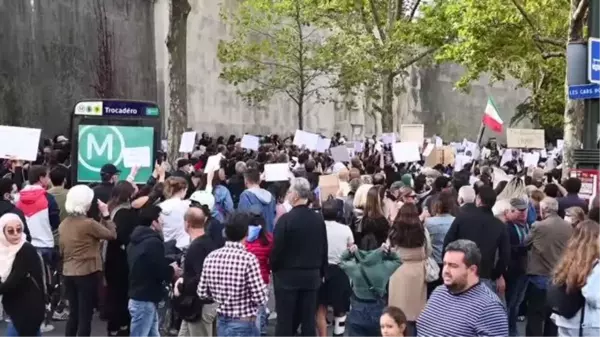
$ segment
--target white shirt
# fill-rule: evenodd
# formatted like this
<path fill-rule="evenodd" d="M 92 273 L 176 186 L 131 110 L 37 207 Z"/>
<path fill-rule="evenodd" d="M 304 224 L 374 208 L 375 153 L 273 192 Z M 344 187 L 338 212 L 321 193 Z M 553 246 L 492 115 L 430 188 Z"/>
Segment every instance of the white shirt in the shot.
<path fill-rule="evenodd" d="M 342 254 L 348 249 L 348 246 L 354 244 L 354 240 L 353 235 L 349 227 L 345 225 L 339 223 L 335 221 L 325 221 L 326 225 L 327 238 L 328 242 L 328 263 L 336 265 L 340 263 Z"/>

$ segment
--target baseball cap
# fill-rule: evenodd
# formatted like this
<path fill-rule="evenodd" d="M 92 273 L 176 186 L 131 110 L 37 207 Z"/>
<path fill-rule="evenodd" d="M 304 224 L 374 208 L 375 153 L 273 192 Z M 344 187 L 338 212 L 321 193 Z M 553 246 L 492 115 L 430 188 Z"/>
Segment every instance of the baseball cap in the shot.
<path fill-rule="evenodd" d="M 527 210 L 528 206 L 528 203 L 524 200 L 520 198 L 511 198 L 509 202 L 512 208 L 522 211 Z"/>
<path fill-rule="evenodd" d="M 189 199 L 192 202 L 197 203 L 201 205 L 205 205 L 210 209 L 208 210 L 212 211 L 215 203 L 215 199 L 214 196 L 209 192 L 204 190 L 202 191 L 197 191 L 192 194 Z"/>
<path fill-rule="evenodd" d="M 106 164 L 102 166 L 100 172 L 101 175 L 113 175 L 121 173 L 121 172 L 115 165 L 111 164 Z"/>
<path fill-rule="evenodd" d="M 181 168 L 190 164 L 191 164 L 191 161 L 185 158 L 182 158 L 177 160 L 177 168 Z"/>

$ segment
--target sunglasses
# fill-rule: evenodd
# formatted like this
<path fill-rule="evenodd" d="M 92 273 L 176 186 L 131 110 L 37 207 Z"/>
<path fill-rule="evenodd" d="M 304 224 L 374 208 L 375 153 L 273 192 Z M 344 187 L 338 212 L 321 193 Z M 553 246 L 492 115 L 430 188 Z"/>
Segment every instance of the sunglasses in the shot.
<path fill-rule="evenodd" d="M 17 228 L 9 228 L 6 230 L 8 235 L 15 235 L 22 234 L 23 230 L 23 229 L 19 227 Z"/>

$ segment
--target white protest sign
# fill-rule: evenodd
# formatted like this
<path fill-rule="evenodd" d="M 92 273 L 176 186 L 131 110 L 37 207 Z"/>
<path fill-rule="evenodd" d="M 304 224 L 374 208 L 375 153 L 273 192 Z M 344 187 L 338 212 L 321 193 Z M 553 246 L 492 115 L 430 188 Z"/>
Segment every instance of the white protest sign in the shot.
<path fill-rule="evenodd" d="M 242 137 L 241 143 L 241 147 L 245 149 L 253 150 L 254 151 L 258 151 L 260 141 L 259 137 L 252 135 L 247 135 L 247 134 Z"/>
<path fill-rule="evenodd" d="M 179 150 L 180 153 L 190 153 L 194 151 L 196 136 L 196 131 L 187 131 L 189 132 L 184 132 L 181 137 L 181 140 Z"/>
<path fill-rule="evenodd" d="M 406 163 L 420 161 L 421 159 L 421 155 L 419 151 L 419 144 L 412 142 L 400 142 L 392 145 L 392 152 L 393 158 L 395 163 Z"/>
<path fill-rule="evenodd" d="M 316 148 L 316 151 L 320 153 L 324 153 L 330 147 L 331 143 L 331 138 L 321 138 L 319 137 Z"/>
<path fill-rule="evenodd" d="M 168 148 L 168 140 L 163 140 L 165 139 L 161 140 L 161 149 L 163 152 L 167 152 Z"/>
<path fill-rule="evenodd" d="M 539 152 L 536 152 L 532 153 L 525 153 L 523 156 L 524 167 L 528 168 L 533 167 L 537 167 L 540 158 L 540 154 Z"/>
<path fill-rule="evenodd" d="M 353 148 L 356 153 L 362 153 L 364 149 L 364 143 L 360 142 L 354 142 L 353 144 Z"/>
<path fill-rule="evenodd" d="M 278 163 L 274 164 L 264 164 L 264 173 L 265 181 L 269 182 L 282 181 L 288 181 L 290 177 L 290 171 L 288 163 Z"/>
<path fill-rule="evenodd" d="M 400 142 L 413 142 L 419 144 L 420 147 L 422 143 L 423 145 L 424 137 L 424 124 L 402 124 L 400 128 Z"/>
<path fill-rule="evenodd" d="M 435 145 L 434 143 L 429 143 L 425 149 L 424 149 L 423 153 L 423 157 L 428 157 L 434 149 Z"/>
<path fill-rule="evenodd" d="M 337 162 L 349 162 L 350 160 L 349 150 L 354 150 L 352 149 L 346 148 L 348 147 L 341 145 L 343 146 L 338 146 L 330 149 L 331 154 L 334 161 Z"/>
<path fill-rule="evenodd" d="M 33 161 L 37 159 L 38 148 L 41 134 L 41 129 L 7 126 L 0 126 L 0 158 L 6 158 L 13 157 L 20 160 Z"/>
<path fill-rule="evenodd" d="M 216 171 L 220 169 L 220 161 L 223 159 L 222 154 L 217 154 L 209 157 L 207 161 L 206 168 L 205 166 L 204 172 L 207 173 Z"/>
<path fill-rule="evenodd" d="M 151 154 L 150 147 L 134 147 L 132 148 L 123 148 L 122 150 L 124 166 L 127 168 L 138 167 L 142 168 L 143 167 L 151 167 Z"/>
<path fill-rule="evenodd" d="M 317 146 L 320 136 L 317 134 L 311 133 L 304 131 L 300 130 L 296 130 L 296 132 L 294 138 L 293 144 L 299 147 L 303 146 L 307 149 L 313 151 L 311 150 L 316 150 Z"/>
<path fill-rule="evenodd" d="M 383 144 L 394 144 L 396 141 L 396 137 L 395 133 L 383 133 L 381 137 L 381 142 L 382 140 Z"/>
<path fill-rule="evenodd" d="M 519 148 L 540 149 L 545 148 L 545 131 L 542 129 L 520 129 L 508 128 L 507 131 L 507 147 L 512 148 Z"/>

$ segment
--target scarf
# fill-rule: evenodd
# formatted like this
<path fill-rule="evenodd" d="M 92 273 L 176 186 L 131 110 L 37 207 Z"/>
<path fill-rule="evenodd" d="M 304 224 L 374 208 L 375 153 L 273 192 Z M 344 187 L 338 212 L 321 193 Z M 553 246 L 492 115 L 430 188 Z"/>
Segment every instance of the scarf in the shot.
<path fill-rule="evenodd" d="M 13 213 L 5 213 L 0 219 L 0 229 L 2 234 L 0 236 L 0 279 L 2 282 L 6 281 L 12 270 L 14 260 L 18 252 L 26 241 L 26 235 L 22 232 L 20 241 L 16 244 L 12 244 L 8 242 L 4 233 L 5 227 L 10 223 L 20 223 L 23 228 L 24 226 L 20 217 Z"/>

